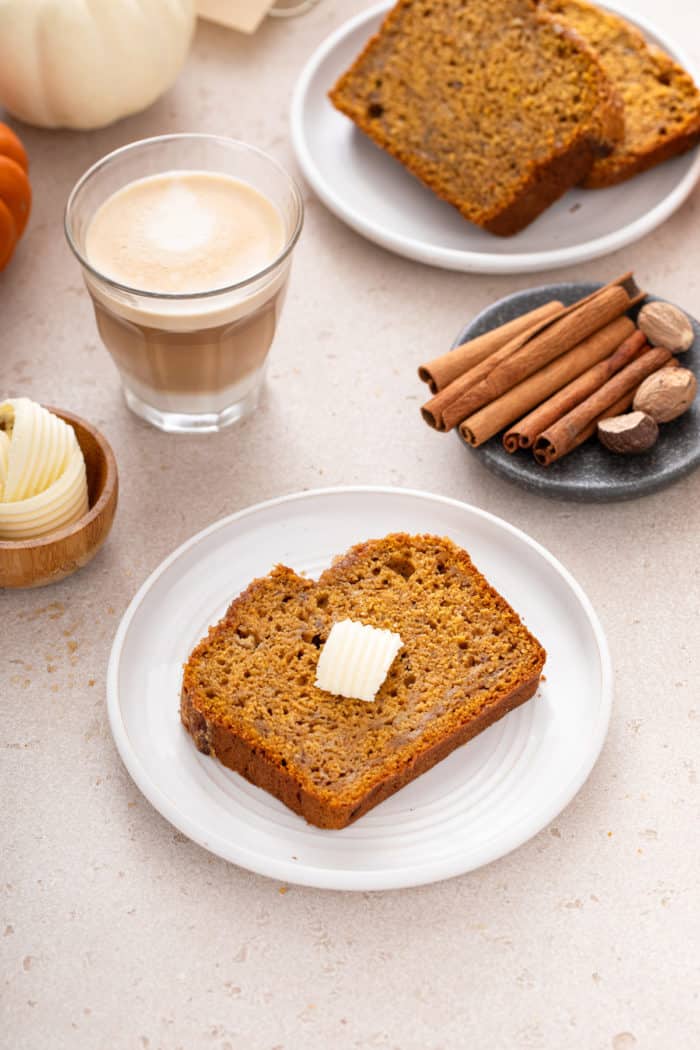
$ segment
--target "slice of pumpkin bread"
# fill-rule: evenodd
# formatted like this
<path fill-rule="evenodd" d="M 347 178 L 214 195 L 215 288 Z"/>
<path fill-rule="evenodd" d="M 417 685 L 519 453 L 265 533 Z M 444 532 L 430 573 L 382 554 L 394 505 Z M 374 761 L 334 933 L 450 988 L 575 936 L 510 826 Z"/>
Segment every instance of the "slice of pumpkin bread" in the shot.
<path fill-rule="evenodd" d="M 595 161 L 583 185 L 590 188 L 599 188 L 616 184 L 700 143 L 700 94 L 690 75 L 661 50 L 647 42 L 641 32 L 621 17 L 582 0 L 543 0 L 543 6 L 565 25 L 576 31 L 595 51 L 603 68 L 624 103 L 625 134 L 608 156 Z"/>
<path fill-rule="evenodd" d="M 579 37 L 557 24 L 531 0 L 399 0 L 358 58 L 330 91 L 331 102 L 377 143 L 442 198 L 454 205 L 468 220 L 498 235 L 510 235 L 520 231 L 564 192 L 585 178 L 596 158 L 607 152 L 623 131 L 621 104 L 596 58 Z"/>
<path fill-rule="evenodd" d="M 321 828 L 342 828 L 448 755 L 452 751 L 535 693 L 546 654 L 512 609 L 475 568 L 466 552 L 445 538 L 394 534 L 355 546 L 312 583 L 282 565 L 250 584 L 192 653 L 184 669 L 180 718 L 201 752 L 211 754 Z M 334 623 L 348 618 L 399 633 L 404 644 L 373 702 L 335 697 L 314 686 L 319 653 Z"/>

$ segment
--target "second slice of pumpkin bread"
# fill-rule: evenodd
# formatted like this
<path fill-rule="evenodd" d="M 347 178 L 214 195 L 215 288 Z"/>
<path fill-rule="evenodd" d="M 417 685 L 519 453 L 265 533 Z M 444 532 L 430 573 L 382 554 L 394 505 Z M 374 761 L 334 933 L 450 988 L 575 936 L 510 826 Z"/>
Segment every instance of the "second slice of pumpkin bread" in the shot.
<path fill-rule="evenodd" d="M 625 134 L 608 156 L 596 160 L 583 185 L 590 188 L 601 188 L 619 183 L 693 147 L 700 141 L 700 93 L 691 76 L 659 48 L 647 42 L 641 32 L 618 15 L 581 0 L 543 0 L 543 6 L 564 24 L 575 30 L 596 52 L 603 68 L 624 103 Z"/>
<path fill-rule="evenodd" d="M 522 229 L 563 193 L 586 177 L 596 158 L 607 152 L 623 132 L 622 105 L 596 58 L 579 37 L 557 23 L 532 0 L 399 0 L 356 60 L 329 93 L 333 105 L 437 194 L 455 206 L 465 218 L 498 235 L 511 235 Z"/>
<path fill-rule="evenodd" d="M 544 651 L 503 598 L 486 582 L 464 551 L 442 537 L 395 534 L 353 547 L 314 583 L 281 566 L 254 582 L 231 605 L 225 617 L 194 650 L 185 666 L 181 702 L 181 719 L 198 747 L 268 791 L 312 823 L 325 828 L 342 828 L 449 754 L 453 750 L 535 693 L 545 657 Z M 319 653 L 335 621 L 350 619 L 400 633 L 403 644 L 374 702 L 335 697 L 314 687 Z"/>

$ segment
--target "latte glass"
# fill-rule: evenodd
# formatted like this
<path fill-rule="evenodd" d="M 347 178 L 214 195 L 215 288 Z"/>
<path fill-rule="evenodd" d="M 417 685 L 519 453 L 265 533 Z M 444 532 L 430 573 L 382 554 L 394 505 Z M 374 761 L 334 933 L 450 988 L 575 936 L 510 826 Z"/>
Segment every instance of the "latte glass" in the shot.
<path fill-rule="evenodd" d="M 86 285 L 93 303 L 98 330 L 119 371 L 126 401 L 131 411 L 162 430 L 176 432 L 217 431 L 247 416 L 258 404 L 269 350 L 285 297 L 293 250 L 303 224 L 303 205 L 298 186 L 279 164 L 263 152 L 236 140 L 207 135 L 189 134 L 164 136 L 132 143 L 106 156 L 84 174 L 73 189 L 66 208 L 65 227 L 68 243 L 81 264 Z M 275 205 L 284 226 L 284 245 L 269 265 L 233 285 L 190 293 L 161 293 L 122 284 L 93 267 L 85 249 L 88 228 L 96 211 L 108 198 L 134 180 L 177 171 L 222 173 L 248 184 Z"/>

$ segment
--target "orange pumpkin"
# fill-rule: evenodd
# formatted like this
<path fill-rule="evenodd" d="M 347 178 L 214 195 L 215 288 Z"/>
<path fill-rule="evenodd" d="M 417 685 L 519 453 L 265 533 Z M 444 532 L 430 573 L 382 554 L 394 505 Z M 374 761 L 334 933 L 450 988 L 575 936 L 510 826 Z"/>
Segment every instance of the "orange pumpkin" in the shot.
<path fill-rule="evenodd" d="M 31 206 L 31 188 L 28 176 L 28 161 L 26 153 L 19 139 L 7 125 L 0 123 L 0 271 L 6 266 L 10 259 L 27 223 Z"/>

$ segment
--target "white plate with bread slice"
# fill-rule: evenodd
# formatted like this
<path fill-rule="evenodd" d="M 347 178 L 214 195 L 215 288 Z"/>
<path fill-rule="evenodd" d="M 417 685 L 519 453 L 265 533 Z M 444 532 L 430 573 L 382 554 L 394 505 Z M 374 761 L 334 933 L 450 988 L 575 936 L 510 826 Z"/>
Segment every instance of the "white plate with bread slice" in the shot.
<path fill-rule="evenodd" d="M 700 149 L 696 148 L 605 190 L 571 189 L 521 232 L 509 237 L 496 236 L 464 220 L 452 206 L 436 196 L 397 161 L 377 146 L 330 103 L 328 93 L 378 29 L 392 4 L 384 2 L 350 19 L 325 40 L 310 58 L 298 79 L 291 106 L 291 134 L 297 161 L 308 184 L 326 206 L 355 231 L 383 247 L 411 259 L 452 270 L 500 274 L 533 272 L 567 266 L 611 253 L 645 236 L 672 215 L 684 202 L 700 179 Z M 643 33 L 648 42 L 661 48 L 693 76 L 693 65 L 680 47 L 659 29 L 613 0 L 600 6 L 620 14 Z"/>
<path fill-rule="evenodd" d="M 457 501 L 418 491 L 365 487 L 308 491 L 256 505 L 213 524 L 172 553 L 141 587 L 122 619 L 113 645 L 108 674 L 108 710 L 114 741 L 132 778 L 157 811 L 200 846 L 244 868 L 282 881 L 343 890 L 375 890 L 420 885 L 469 872 L 510 852 L 544 829 L 581 789 L 602 747 L 611 711 L 612 677 L 607 644 L 597 616 L 580 586 L 551 554 L 520 530 L 485 511 Z M 547 650 L 545 673 L 534 696 L 341 831 L 311 826 L 274 797 L 198 750 L 179 719 L 183 666 L 193 648 L 254 577 L 264 576 L 279 562 L 313 578 L 353 544 L 394 532 L 446 536 L 468 551 L 478 569 L 505 598 Z M 523 862 L 539 865 L 540 853 L 531 850 Z"/>

